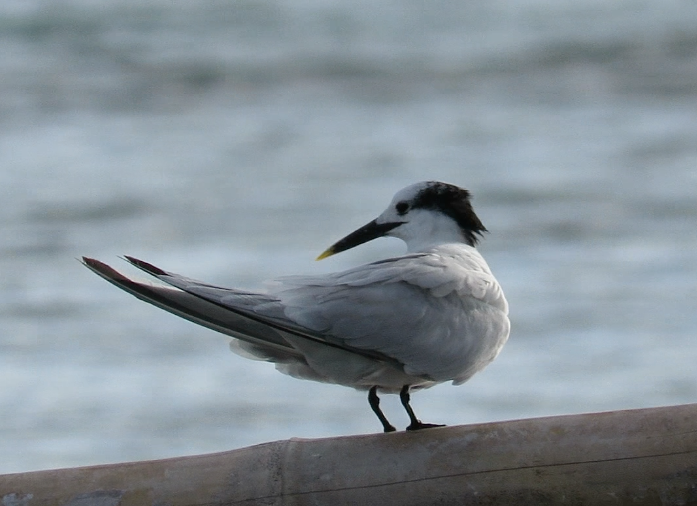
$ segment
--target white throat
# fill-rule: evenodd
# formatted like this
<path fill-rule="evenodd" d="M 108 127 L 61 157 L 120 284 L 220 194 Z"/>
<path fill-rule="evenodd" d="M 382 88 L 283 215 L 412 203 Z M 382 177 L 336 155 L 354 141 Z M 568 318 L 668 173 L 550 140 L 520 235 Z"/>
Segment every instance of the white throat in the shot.
<path fill-rule="evenodd" d="M 406 243 L 408 252 L 419 252 L 442 244 L 453 243 L 465 243 L 465 238 L 458 224 L 451 218 L 441 213 L 428 210 L 413 210 L 409 215 L 409 221 L 396 228 L 388 234 L 401 239 Z"/>

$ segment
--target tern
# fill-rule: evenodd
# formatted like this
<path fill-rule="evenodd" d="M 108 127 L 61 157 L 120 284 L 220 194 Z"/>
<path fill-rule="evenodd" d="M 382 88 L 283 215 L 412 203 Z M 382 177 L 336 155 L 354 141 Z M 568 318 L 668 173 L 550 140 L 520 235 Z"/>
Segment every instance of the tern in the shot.
<path fill-rule="evenodd" d="M 368 392 L 369 404 L 387 433 L 396 430 L 380 409 L 378 392 L 398 394 L 410 420 L 407 431 L 441 426 L 420 422 L 410 405 L 410 392 L 451 380 L 454 385 L 462 384 L 496 358 L 509 336 L 508 304 L 501 287 L 475 246 L 487 230 L 474 212 L 468 190 L 446 183 L 430 181 L 413 184 L 397 192 L 383 214 L 341 239 L 318 256 L 319 260 L 383 236 L 396 237 L 406 242 L 407 254 L 370 263 L 341 272 L 319 275 L 282 277 L 271 282 L 266 292 L 253 292 L 211 285 L 168 272 L 136 258 L 125 256 L 126 261 L 162 282 L 158 284 L 134 280 L 98 260 L 83 257 L 83 263 L 101 277 L 142 300 L 191 321 L 232 337 L 230 348 L 245 357 L 274 363 L 277 370 L 292 377 L 348 386 Z"/>

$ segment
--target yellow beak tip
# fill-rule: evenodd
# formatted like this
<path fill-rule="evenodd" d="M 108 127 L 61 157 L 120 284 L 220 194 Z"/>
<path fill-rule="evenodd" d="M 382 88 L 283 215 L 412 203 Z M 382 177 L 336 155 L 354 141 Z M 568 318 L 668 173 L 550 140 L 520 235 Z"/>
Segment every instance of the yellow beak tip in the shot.
<path fill-rule="evenodd" d="M 318 261 L 326 258 L 333 255 L 334 253 L 331 248 L 329 248 L 319 255 L 315 260 Z"/>

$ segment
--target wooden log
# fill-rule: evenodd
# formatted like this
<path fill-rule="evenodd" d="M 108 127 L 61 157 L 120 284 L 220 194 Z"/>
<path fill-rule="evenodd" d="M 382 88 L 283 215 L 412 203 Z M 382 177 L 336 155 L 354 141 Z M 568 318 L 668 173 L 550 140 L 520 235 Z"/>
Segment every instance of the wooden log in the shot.
<path fill-rule="evenodd" d="M 697 404 L 680 406 L 553 417 L 431 429 L 412 433 L 377 434 L 313 440 L 291 439 L 221 453 L 151 461 L 23 473 L 0 476 L 0 504 L 12 506 L 221 505 L 469 505 L 526 505 L 567 504 L 612 505 L 697 504 Z"/>

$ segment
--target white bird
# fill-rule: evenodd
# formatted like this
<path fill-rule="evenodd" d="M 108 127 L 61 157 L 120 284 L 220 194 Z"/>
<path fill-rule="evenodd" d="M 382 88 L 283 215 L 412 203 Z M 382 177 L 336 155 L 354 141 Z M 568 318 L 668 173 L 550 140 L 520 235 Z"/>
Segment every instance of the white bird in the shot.
<path fill-rule="evenodd" d="M 315 276 L 292 276 L 275 279 L 266 293 L 250 292 L 206 284 L 171 273 L 129 256 L 126 260 L 167 285 L 156 285 L 131 279 L 103 263 L 83 256 L 84 264 L 105 279 L 141 299 L 184 318 L 233 337 L 231 349 L 245 357 L 274 362 L 279 371 L 293 377 L 348 386 L 369 392 L 369 403 L 387 433 L 395 430 L 381 411 L 377 392 L 398 393 L 410 419 L 407 431 L 439 426 L 420 422 L 409 404 L 411 390 L 427 388 L 447 380 L 458 386 L 492 362 L 509 337 L 508 305 L 502 290 L 484 259 L 475 248 L 479 238 L 486 230 L 471 206 L 469 191 L 450 184 L 430 181 L 415 184 L 398 191 L 387 209 L 374 220 L 335 243 L 319 256 L 319 260 L 382 236 L 398 237 L 406 243 L 408 252 L 402 256 L 380 260 L 345 271 Z"/>

